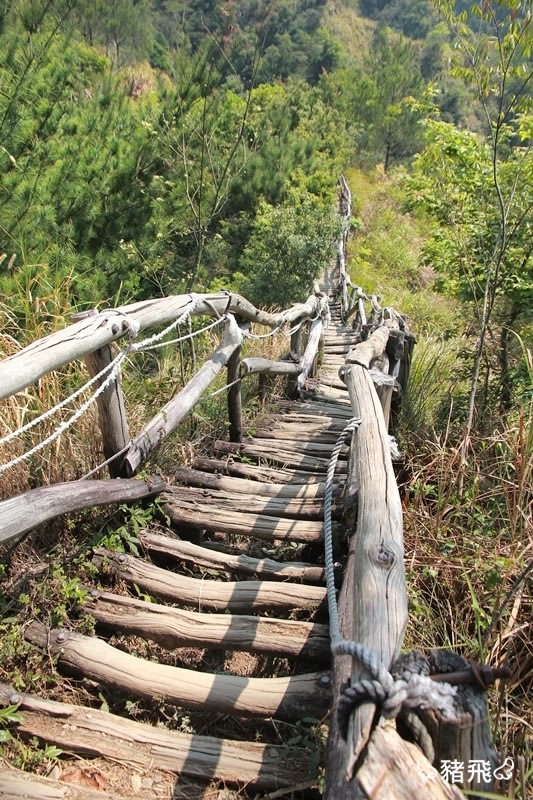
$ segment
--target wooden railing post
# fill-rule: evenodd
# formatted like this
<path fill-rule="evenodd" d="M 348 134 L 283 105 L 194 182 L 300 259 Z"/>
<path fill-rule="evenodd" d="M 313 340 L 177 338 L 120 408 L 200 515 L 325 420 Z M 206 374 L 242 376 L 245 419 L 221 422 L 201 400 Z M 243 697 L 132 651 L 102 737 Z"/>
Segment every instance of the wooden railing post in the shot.
<path fill-rule="evenodd" d="M 171 433 L 201 398 L 203 394 L 212 383 L 222 368 L 227 366 L 229 359 L 242 342 L 242 332 L 232 314 L 228 315 L 223 341 L 192 378 L 163 408 L 145 427 L 137 436 L 126 453 L 124 459 L 125 472 L 129 476 L 133 476 L 142 464 L 159 443 Z"/>
<path fill-rule="evenodd" d="M 112 458 L 125 449 L 129 441 L 128 427 L 125 407 L 121 384 L 120 375 L 116 376 L 97 398 L 98 417 L 105 459 L 114 458 L 107 467 L 111 478 L 122 477 L 122 457 Z M 89 375 L 92 379 L 112 363 L 113 357 L 110 343 L 105 345 L 91 353 L 85 354 L 84 361 Z M 73 316 L 74 321 L 98 314 L 96 309 Z M 95 388 L 101 386 L 107 378 L 107 373 L 96 382 Z"/>
<path fill-rule="evenodd" d="M 242 442 L 242 435 L 243 431 L 242 420 L 242 399 L 240 373 L 241 351 L 241 346 L 239 345 L 229 358 L 227 366 L 227 399 L 229 426 L 229 441 L 238 443 Z"/>

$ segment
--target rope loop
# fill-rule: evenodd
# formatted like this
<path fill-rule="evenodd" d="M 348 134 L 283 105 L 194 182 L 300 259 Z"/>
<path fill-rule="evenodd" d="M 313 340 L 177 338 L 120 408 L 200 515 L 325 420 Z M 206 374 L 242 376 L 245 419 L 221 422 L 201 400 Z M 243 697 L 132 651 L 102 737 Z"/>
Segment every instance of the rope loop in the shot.
<path fill-rule="evenodd" d="M 429 675 L 429 665 L 423 653 L 415 650 L 399 658 L 393 665 L 390 672 L 377 662 L 375 654 L 360 644 L 342 639 L 332 650 L 334 654 L 347 654 L 358 660 L 370 673 L 370 678 L 364 678 L 347 687 L 339 697 L 337 709 L 337 717 L 341 734 L 346 739 L 349 720 L 354 709 L 362 703 L 370 701 L 379 706 L 380 712 L 385 718 L 394 719 L 400 715 L 408 720 L 412 717 L 408 712 L 415 708 L 425 709 L 430 708 L 438 710 L 446 717 L 452 717 L 454 713 L 454 700 L 458 687 L 432 681 Z"/>

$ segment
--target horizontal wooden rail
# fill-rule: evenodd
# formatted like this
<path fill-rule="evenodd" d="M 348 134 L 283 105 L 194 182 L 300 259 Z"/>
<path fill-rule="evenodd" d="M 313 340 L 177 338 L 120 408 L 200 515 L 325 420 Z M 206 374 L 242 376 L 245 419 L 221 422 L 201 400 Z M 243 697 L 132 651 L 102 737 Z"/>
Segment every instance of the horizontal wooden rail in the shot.
<path fill-rule="evenodd" d="M 216 318 L 226 313 L 231 313 L 247 320 L 272 328 L 295 324 L 298 320 L 315 317 L 320 306 L 318 298 L 313 294 L 305 303 L 300 303 L 281 313 L 273 314 L 258 309 L 240 295 L 220 293 L 203 295 L 180 295 L 138 302 L 88 316 L 63 329 L 36 341 L 0 362 L 0 399 L 6 398 L 32 384 L 44 375 L 128 335 L 135 335 L 148 328 L 174 321 L 188 311 L 193 315 L 205 315 Z"/>
<path fill-rule="evenodd" d="M 152 479 L 108 480 L 104 481 L 94 480 L 65 482 L 51 486 L 37 488 L 0 502 L 0 543 L 4 543 L 35 528 L 39 525 L 49 521 L 63 514 L 96 506 L 117 503 L 130 502 L 159 494 L 168 486 L 161 478 L 156 476 Z"/>

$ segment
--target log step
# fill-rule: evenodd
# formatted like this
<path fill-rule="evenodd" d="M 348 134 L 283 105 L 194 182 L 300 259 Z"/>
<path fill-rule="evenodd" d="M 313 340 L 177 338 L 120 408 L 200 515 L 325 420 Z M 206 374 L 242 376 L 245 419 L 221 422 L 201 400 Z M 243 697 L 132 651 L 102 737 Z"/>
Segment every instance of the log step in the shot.
<path fill-rule="evenodd" d="M 91 614 L 106 629 L 151 640 L 168 650 L 180 647 L 194 647 L 255 652 L 312 659 L 316 662 L 327 664 L 329 657 L 329 627 L 323 624 L 240 615 L 199 613 L 170 607 L 108 592 L 93 591 L 83 605 L 83 609 Z"/>
<path fill-rule="evenodd" d="M 257 514 L 277 518 L 288 518 L 302 521 L 307 520 L 323 520 L 323 503 L 321 498 L 316 499 L 304 498 L 287 498 L 251 496 L 245 496 L 241 493 L 217 489 L 180 486 L 169 490 L 161 495 L 162 499 L 169 503 L 175 508 L 182 505 L 192 510 L 197 506 L 201 508 L 208 504 L 215 508 L 214 515 L 220 510 L 240 514 L 242 509 Z"/>
<path fill-rule="evenodd" d="M 174 474 L 176 483 L 183 485 L 216 490 L 220 489 L 243 494 L 264 497 L 302 499 L 323 499 L 325 491 L 325 483 L 303 484 L 280 484 L 259 482 L 237 477 L 224 475 L 219 472 L 211 473 L 184 467 L 177 470 Z M 340 494 L 339 484 L 334 484 L 334 494 Z M 215 461 L 216 465 L 223 463 Z"/>
<path fill-rule="evenodd" d="M 286 611 L 297 609 L 316 610 L 326 602 L 326 590 L 322 587 L 284 582 L 248 580 L 242 581 L 221 581 L 191 578 L 185 575 L 180 575 L 155 566 L 140 559 L 99 548 L 95 553 L 94 561 L 97 566 L 110 570 L 119 578 L 131 586 L 135 585 L 152 596 L 178 604 L 189 606 L 199 611 L 207 609 L 240 613 L 266 612 L 275 609 Z"/>
<path fill-rule="evenodd" d="M 254 442 L 237 445 L 233 443 L 222 441 L 217 441 L 214 446 L 215 451 L 222 453 L 234 453 L 240 456 L 252 459 L 258 462 L 263 460 L 282 465 L 287 468 L 295 468 L 299 470 L 319 473 L 325 477 L 329 464 L 329 458 L 303 454 L 296 448 L 289 450 L 286 444 L 284 448 L 276 446 L 274 451 L 271 443 L 267 446 L 263 443 L 258 444 Z M 337 473 L 346 472 L 346 465 L 341 462 L 338 466 Z M 330 448 L 328 454 L 332 453 Z"/>
<path fill-rule="evenodd" d="M 310 563 L 296 562 L 280 562 L 266 558 L 259 559 L 240 553 L 234 554 L 211 549 L 207 546 L 202 546 L 189 542 L 156 533 L 145 529 L 140 535 L 141 542 L 145 550 L 152 553 L 157 553 L 168 558 L 192 563 L 203 568 L 249 574 L 273 580 L 292 580 L 296 582 L 325 584 L 325 568 Z"/>
<path fill-rule="evenodd" d="M 0 768 L 0 800 L 47 800 L 109 800 L 110 796 L 108 792 L 90 789 L 85 786 L 77 786 L 72 784 L 73 768 L 68 766 L 65 770 L 65 775 L 68 779 L 68 783 L 27 773 L 20 770 L 7 767 Z M 90 769 L 84 773 L 79 769 L 79 778 L 84 781 L 91 780 Z M 127 800 L 127 796 L 113 792 L 113 800 Z M 103 784 L 106 779 L 100 779 Z"/>
<path fill-rule="evenodd" d="M 323 522 L 317 519 L 305 520 L 272 516 L 265 514 L 251 514 L 224 508 L 215 502 L 211 503 L 189 502 L 180 499 L 179 493 L 173 494 L 165 493 L 163 497 L 165 501 L 165 512 L 173 526 L 179 529 L 184 527 L 207 531 L 211 533 L 226 533 L 232 535 L 245 535 L 271 542 L 281 542 L 320 543 L 323 538 Z"/>
<path fill-rule="evenodd" d="M 158 697 L 171 704 L 193 710 L 207 710 L 248 717 L 274 718 L 287 721 L 295 721 L 306 716 L 321 716 L 326 713 L 330 700 L 329 682 L 323 678 L 328 673 L 318 672 L 279 678 L 254 678 L 225 674 L 211 674 L 153 662 L 131 655 L 99 639 L 64 629 L 50 629 L 38 622 L 33 622 L 24 630 L 24 637 L 44 651 L 57 657 L 58 669 L 68 674 L 79 675 L 124 693 L 149 700 Z"/>
<path fill-rule="evenodd" d="M 305 747 L 288 747 L 181 733 L 124 718 L 108 712 L 45 699 L 28 694 L 20 694 L 11 686 L 0 684 L 0 699 L 4 705 L 16 704 L 22 718 L 16 728 L 27 737 L 35 737 L 53 744 L 67 752 L 84 756 L 103 757 L 119 763 L 131 764 L 148 771 L 160 770 L 172 774 L 195 778 L 207 776 L 233 785 L 252 784 L 259 790 L 278 790 L 313 778 L 318 772 L 312 753 Z M 0 798 L 5 790 L 3 770 L 0 774 Z M 25 798 L 40 798 L 29 789 Z M 44 794 L 46 800 L 54 799 L 57 795 Z M 58 798 L 68 798 L 66 788 Z M 83 800 L 93 799 L 83 792 Z"/>
<path fill-rule="evenodd" d="M 247 463 L 236 461 L 231 457 L 224 459 L 216 459 L 205 457 L 196 457 L 192 459 L 191 466 L 195 469 L 201 471 L 211 471 L 216 474 L 239 477 L 261 483 L 266 482 L 279 485 L 280 484 L 307 485 L 312 482 L 321 484 L 325 479 L 325 473 L 314 476 L 308 471 L 289 469 L 285 467 L 277 468 L 268 467 L 254 463 Z"/>

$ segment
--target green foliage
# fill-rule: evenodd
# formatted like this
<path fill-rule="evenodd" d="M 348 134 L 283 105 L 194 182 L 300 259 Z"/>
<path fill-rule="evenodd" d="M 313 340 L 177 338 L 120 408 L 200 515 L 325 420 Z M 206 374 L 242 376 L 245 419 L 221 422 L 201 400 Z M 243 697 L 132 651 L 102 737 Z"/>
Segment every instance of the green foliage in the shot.
<path fill-rule="evenodd" d="M 455 14 L 451 3 L 438 4 L 458 40 L 460 58 L 455 63 L 454 74 L 475 90 L 485 118 L 485 131 L 482 137 L 459 130 L 439 119 L 435 108 L 426 124 L 427 146 L 417 163 L 414 177 L 410 184 L 411 207 L 422 208 L 440 223 L 425 247 L 425 259 L 441 272 L 445 289 L 470 301 L 478 334 L 471 373 L 467 430 L 473 425 L 476 392 L 482 371 L 486 409 L 493 401 L 489 391 L 493 373 L 498 373 L 500 410 L 509 410 L 511 402 L 511 362 L 516 359 L 509 333 L 519 322 L 529 318 L 533 291 L 532 232 L 531 223 L 533 159 L 530 149 L 531 119 L 531 96 L 529 85 L 533 77 L 530 58 L 533 42 L 529 12 L 513 0 L 505 4 L 474 6 L 470 13 Z M 493 321 L 497 324 L 500 351 L 497 362 L 491 355 L 488 346 Z"/>
<path fill-rule="evenodd" d="M 260 306 L 274 306 L 285 308 L 292 303 L 305 300 L 309 294 L 313 282 L 328 264 L 334 252 L 333 244 L 340 231 L 340 220 L 329 210 L 327 205 L 308 194 L 294 191 L 284 203 L 274 207 L 264 201 L 260 204 L 250 239 L 242 255 L 240 266 L 242 274 L 240 289 L 251 301 Z"/>
<path fill-rule="evenodd" d="M 323 77 L 320 85 L 326 101 L 336 108 L 348 125 L 348 135 L 352 137 L 353 145 L 359 163 L 373 164 L 382 162 L 386 171 L 394 163 L 404 161 L 418 151 L 421 142 L 418 124 L 420 113 L 408 100 L 421 95 L 424 84 L 420 68 L 418 50 L 409 40 L 387 28 L 379 28 L 375 32 L 367 54 L 361 67 L 347 66 Z"/>
<path fill-rule="evenodd" d="M 322 13 L 325 5 L 324 0 L 280 0 L 274 4 L 267 0 L 242 0 L 221 5 L 205 2 L 186 2 L 180 5 L 180 15 L 172 14 L 169 2 L 161 14 L 160 29 L 167 41 L 175 38 L 176 22 L 183 34 L 191 40 L 193 51 L 203 46 L 207 31 L 214 40 L 221 42 L 225 57 L 224 78 L 235 72 L 247 86 L 251 86 L 255 76 L 255 83 L 271 83 L 291 77 L 304 79 L 314 84 L 323 70 L 331 70 L 337 62 L 338 48 L 330 36 L 321 26 Z M 261 59 L 257 72 L 253 64 L 259 51 Z"/>
<path fill-rule="evenodd" d="M 17 705 L 8 705 L 0 709 L 0 754 L 4 753 L 2 745 L 12 740 L 12 736 L 8 728 L 9 725 L 20 722 L 22 718 L 20 713 L 17 710 Z"/>
<path fill-rule="evenodd" d="M 119 65 L 129 61 L 146 58 L 150 53 L 153 46 L 154 31 L 151 4 L 146 0 L 92 0 L 92 3 L 76 3 L 74 17 L 89 45 L 102 45 L 109 56 Z"/>
<path fill-rule="evenodd" d="M 155 518 L 165 517 L 163 502 L 157 497 L 153 502 L 148 505 L 140 503 L 121 504 L 117 512 L 121 523 L 117 525 L 113 522 L 107 524 L 105 532 L 94 537 L 91 544 L 94 548 L 102 546 L 116 552 L 129 552 L 136 556 L 140 556 L 140 548 L 141 544 L 139 534 L 143 529 L 148 527 Z"/>

